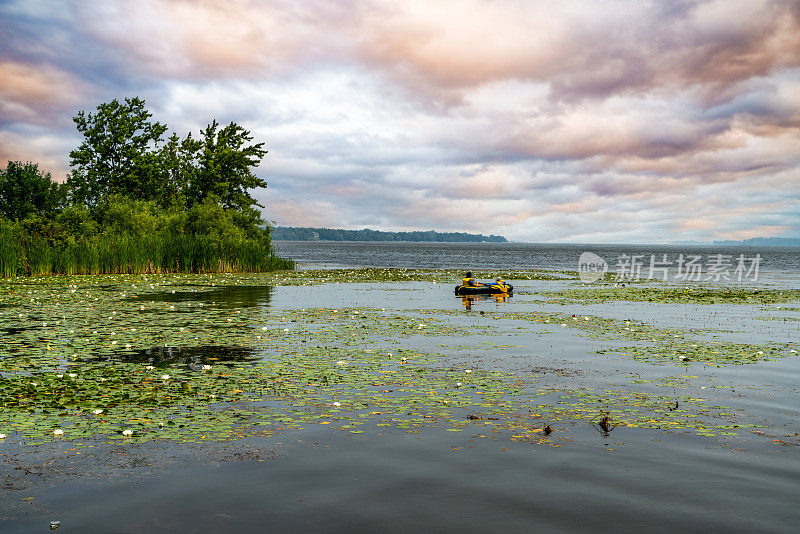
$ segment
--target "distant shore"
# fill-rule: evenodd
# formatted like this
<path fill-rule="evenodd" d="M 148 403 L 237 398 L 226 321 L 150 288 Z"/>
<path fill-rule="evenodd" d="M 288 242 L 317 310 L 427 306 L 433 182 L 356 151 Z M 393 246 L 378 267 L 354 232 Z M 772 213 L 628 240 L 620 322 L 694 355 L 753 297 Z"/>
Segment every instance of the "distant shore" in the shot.
<path fill-rule="evenodd" d="M 271 239 L 279 241 L 346 241 L 365 242 L 372 241 L 395 242 L 440 242 L 444 243 L 473 242 L 504 243 L 509 241 L 504 237 L 496 235 L 471 234 L 460 232 L 440 232 L 432 231 L 392 232 L 378 231 L 369 229 L 353 230 L 303 227 L 279 227 L 272 228 Z"/>

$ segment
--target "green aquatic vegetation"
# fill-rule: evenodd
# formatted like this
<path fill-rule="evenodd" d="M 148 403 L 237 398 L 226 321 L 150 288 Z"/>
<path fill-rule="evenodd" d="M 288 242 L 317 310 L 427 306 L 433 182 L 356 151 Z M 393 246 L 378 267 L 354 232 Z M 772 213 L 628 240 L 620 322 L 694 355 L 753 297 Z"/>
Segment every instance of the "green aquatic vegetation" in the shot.
<path fill-rule="evenodd" d="M 601 392 L 584 389 L 560 391 L 559 400 L 553 407 L 538 407 L 549 411 L 553 420 L 581 420 L 594 422 L 600 414 L 607 414 L 616 426 L 621 425 L 632 428 L 646 428 L 677 431 L 691 431 L 700 435 L 713 436 L 720 434 L 714 421 L 733 417 L 731 407 L 709 405 L 705 399 L 686 395 L 674 396 L 657 395 L 634 391 L 607 389 Z M 732 423 L 743 428 L 757 425 Z"/>
<path fill-rule="evenodd" d="M 576 328 L 589 337 L 604 340 L 632 341 L 647 344 L 598 350 L 598 354 L 618 353 L 640 361 L 655 363 L 673 363 L 687 365 L 693 362 L 714 365 L 740 365 L 790 356 L 798 353 L 793 344 L 783 343 L 749 344 L 702 340 L 697 336 L 709 330 L 689 330 L 673 328 L 660 328 L 643 322 L 628 320 L 619 320 L 587 315 L 579 316 L 540 312 L 486 312 L 480 316 L 489 321 L 509 320 L 548 325 L 554 328 Z M 467 312 L 457 311 L 443 311 L 444 314 L 460 315 Z M 419 310 L 421 314 L 438 312 Z"/>
<path fill-rule="evenodd" d="M 740 365 L 756 363 L 762 361 L 786 357 L 798 352 L 785 344 L 765 345 L 734 343 L 719 341 L 712 341 L 693 343 L 682 341 L 650 347 L 632 346 L 617 348 L 612 351 L 640 361 L 655 362 L 669 362 L 686 365 L 693 363 L 700 363 L 710 365 Z M 598 353 L 613 352 L 610 350 L 602 350 Z"/>
<path fill-rule="evenodd" d="M 309 425 L 323 425 L 358 434 L 368 429 L 389 427 L 414 432 L 437 427 L 456 432 L 469 429 L 517 433 L 545 421 L 591 422 L 601 404 L 629 427 L 666 423 L 648 428 L 708 430 L 727 417 L 687 398 L 680 400 L 681 412 L 661 414 L 665 399 L 634 391 L 602 393 L 604 404 L 581 393 L 579 406 L 548 397 L 563 395 L 565 391 L 549 389 L 543 379 L 459 365 L 458 356 L 476 347 L 463 344 L 447 348 L 455 353 L 447 355 L 411 349 L 408 342 L 421 336 L 457 338 L 483 330 L 454 324 L 451 318 L 466 315 L 466 311 L 392 310 L 365 308 L 274 310 L 261 306 L 271 293 L 262 286 L 284 275 L 134 275 L 11 279 L 0 285 L 0 433 L 18 434 L 32 441 L 94 437 L 105 439 L 193 441 L 236 439 L 243 436 L 303 429 Z M 552 328 L 574 327 L 586 335 L 667 345 L 688 342 L 687 332 L 656 328 L 634 322 L 540 313 L 493 312 L 482 315 L 498 334 L 537 322 Z M 185 348 L 188 356 L 180 361 L 158 360 L 158 347 Z M 241 349 L 243 361 L 224 360 L 235 348 Z M 679 426 L 678 413 L 686 420 L 704 420 L 696 426 Z M 542 417 L 533 422 L 531 408 Z M 492 350 L 509 346 L 494 342 Z"/>
<path fill-rule="evenodd" d="M 386 268 L 362 268 L 360 269 L 330 269 L 299 271 L 289 271 L 270 273 L 264 273 L 265 279 L 277 285 L 315 285 L 327 283 L 375 283 L 398 282 L 432 282 L 457 285 L 461 283 L 461 279 L 465 272 L 461 270 Z M 473 271 L 473 276 L 477 279 L 489 280 L 499 276 L 507 280 L 568 280 L 577 278 L 576 273 L 565 271 L 503 270 L 496 271 Z"/>
<path fill-rule="evenodd" d="M 689 304 L 767 304 L 800 301 L 800 290 L 759 289 L 681 285 L 681 286 L 632 287 L 624 286 L 614 287 L 604 286 L 585 288 L 571 288 L 559 291 L 546 291 L 539 294 L 558 304 L 595 303 L 613 301 L 626 301 Z"/>

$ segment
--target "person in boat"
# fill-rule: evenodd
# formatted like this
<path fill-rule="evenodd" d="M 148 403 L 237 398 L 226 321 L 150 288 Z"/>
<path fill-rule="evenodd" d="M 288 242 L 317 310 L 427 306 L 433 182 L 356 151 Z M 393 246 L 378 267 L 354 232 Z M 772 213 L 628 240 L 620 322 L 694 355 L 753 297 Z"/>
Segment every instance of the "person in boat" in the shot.
<path fill-rule="evenodd" d="M 475 287 L 484 285 L 475 280 L 472 276 L 472 272 L 466 272 L 464 277 L 462 279 L 462 285 L 466 287 Z"/>

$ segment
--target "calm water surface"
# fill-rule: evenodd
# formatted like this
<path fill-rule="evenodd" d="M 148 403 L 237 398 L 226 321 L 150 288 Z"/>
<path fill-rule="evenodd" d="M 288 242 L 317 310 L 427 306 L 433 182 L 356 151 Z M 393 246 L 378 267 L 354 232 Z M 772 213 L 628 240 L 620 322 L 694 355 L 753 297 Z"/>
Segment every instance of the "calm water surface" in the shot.
<path fill-rule="evenodd" d="M 717 255 L 730 256 L 731 275 L 741 254 L 747 260 L 760 255 L 759 274 L 769 280 L 786 278 L 795 279 L 800 272 L 800 247 L 767 247 L 640 245 L 580 245 L 513 243 L 424 243 L 275 241 L 274 245 L 280 255 L 294 259 L 308 266 L 428 268 L 488 270 L 499 269 L 518 269 L 577 270 L 580 256 L 584 252 L 594 252 L 607 262 L 612 272 L 616 270 L 622 256 L 638 256 L 646 274 L 649 270 L 652 257 L 656 277 L 662 277 L 661 266 L 666 267 L 671 275 L 675 275 L 680 255 L 688 262 L 690 257 L 699 257 L 698 263 L 705 266 Z"/>
<path fill-rule="evenodd" d="M 500 338 L 517 348 L 500 351 L 480 347 L 460 357 L 477 366 L 530 375 L 531 368 L 560 369 L 562 373 L 544 379 L 595 390 L 632 386 L 625 376 L 632 373 L 654 379 L 686 373 L 726 386 L 691 393 L 740 411 L 750 421 L 764 424 L 772 438 L 745 432 L 735 437 L 709 437 L 621 427 L 606 435 L 589 424 L 558 424 L 558 435 L 571 438 L 558 447 L 525 443 L 467 432 L 424 431 L 416 435 L 392 428 L 353 436 L 313 425 L 304 431 L 220 445 L 151 445 L 97 450 L 55 475 L 6 476 L 1 503 L 0 531 L 4 533 L 44 532 L 53 518 L 61 521 L 59 532 L 565 532 L 726 532 L 796 532 L 800 519 L 800 456 L 798 414 L 800 367 L 797 358 L 726 367 L 656 365 L 594 353 L 603 343 L 564 330 L 533 332 Z M 279 252 L 312 266 L 324 265 L 470 268 L 474 269 L 537 268 L 573 270 L 583 247 L 524 245 L 278 243 Z M 800 322 L 762 321 L 758 318 L 785 313 L 770 307 L 705 306 L 631 303 L 567 307 L 543 304 L 534 293 L 562 286 L 563 282 L 517 282 L 516 288 L 530 290 L 501 304 L 490 299 L 475 301 L 472 314 L 455 316 L 452 321 L 484 329 L 480 311 L 550 311 L 642 320 L 658 326 L 728 330 L 726 339 L 739 342 L 800 343 Z M 236 289 L 202 297 L 210 305 L 263 307 L 271 312 L 308 307 L 384 307 L 389 310 L 463 309 L 449 282 L 440 284 L 405 283 L 401 292 L 391 284 L 334 284 L 325 286 Z M 797 249 L 762 249 L 766 284 L 793 284 L 800 272 Z M 461 344 L 465 340 L 422 336 L 407 343 L 434 352 Z M 632 247 L 593 248 L 599 255 L 630 254 Z M 470 345 L 499 340 L 489 332 L 469 340 Z M 199 356 L 190 351 L 167 356 L 196 360 Z M 189 290 L 164 297 L 172 299 L 194 298 Z M 65 445 L 54 444 L 40 454 L 45 458 Z M 661 248 L 641 248 L 643 253 L 664 253 Z"/>

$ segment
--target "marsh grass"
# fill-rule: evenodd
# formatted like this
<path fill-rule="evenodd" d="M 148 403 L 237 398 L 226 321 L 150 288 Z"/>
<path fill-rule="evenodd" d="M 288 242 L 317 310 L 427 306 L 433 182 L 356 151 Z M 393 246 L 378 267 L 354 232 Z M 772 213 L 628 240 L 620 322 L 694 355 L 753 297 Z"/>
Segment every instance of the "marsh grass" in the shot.
<path fill-rule="evenodd" d="M 131 274 L 166 273 L 261 272 L 294 268 L 294 262 L 275 256 L 269 244 L 251 240 L 243 240 L 235 242 L 220 241 L 204 236 L 158 234 L 145 236 L 119 235 L 103 235 L 94 240 L 69 238 L 66 242 L 55 244 L 44 238 L 23 239 L 22 233 L 12 226 L 1 226 L 0 231 L 0 273 L 5 278 L 19 275 L 80 274 Z"/>

